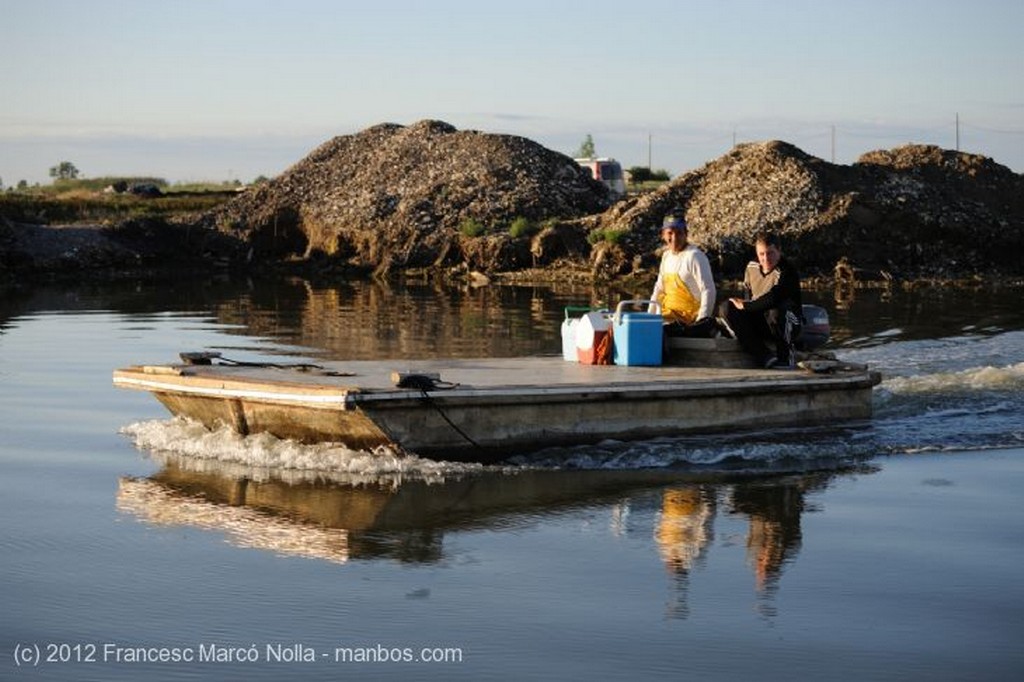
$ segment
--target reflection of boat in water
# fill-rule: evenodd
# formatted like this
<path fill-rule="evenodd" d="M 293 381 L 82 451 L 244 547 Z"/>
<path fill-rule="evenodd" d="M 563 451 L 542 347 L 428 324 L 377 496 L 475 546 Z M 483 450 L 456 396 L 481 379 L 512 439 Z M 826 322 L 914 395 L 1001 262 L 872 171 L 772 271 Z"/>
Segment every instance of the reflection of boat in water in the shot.
<path fill-rule="evenodd" d="M 348 531 L 341 528 L 326 528 L 274 515 L 255 508 L 212 501 L 203 496 L 191 496 L 171 486 L 161 484 L 158 480 L 124 477 L 119 480 L 117 507 L 153 525 L 191 526 L 226 533 L 233 544 L 287 554 L 343 563 L 349 560 Z"/>
<path fill-rule="evenodd" d="M 257 365 L 222 360 L 215 354 L 184 354 L 185 364 L 134 366 L 114 371 L 115 386 L 152 392 L 173 414 L 197 420 L 212 429 L 224 424 L 243 434 L 263 432 L 308 443 L 331 441 L 362 449 L 395 445 L 423 456 L 448 460 L 497 461 L 509 455 L 554 446 L 593 443 L 608 439 L 635 440 L 690 433 L 709 433 L 748 428 L 825 424 L 870 417 L 872 387 L 880 381 L 877 373 L 837 362 L 829 373 L 713 367 L 594 365 L 565 362 L 556 357 L 459 360 L 345 362 L 337 367 Z"/>
<path fill-rule="evenodd" d="M 118 495 L 118 508 L 152 524 L 191 526 L 224 533 L 232 544 L 342 563 L 354 559 L 387 558 L 410 562 L 441 561 L 445 532 L 485 528 L 506 529 L 553 513 L 596 506 L 648 508 L 649 527 L 665 566 L 674 574 L 687 573 L 711 545 L 713 520 L 719 512 L 749 516 L 751 543 L 759 543 L 765 561 L 755 568 L 760 586 L 762 573 L 775 580 L 799 547 L 803 491 L 826 484 L 835 472 L 752 479 L 750 473 L 663 469 L 578 471 L 511 469 L 460 474 L 446 480 L 398 480 L 390 476 L 374 482 L 361 475 L 354 483 L 324 479 L 287 482 L 247 466 L 160 453 L 163 468 L 148 478 L 121 478 Z M 770 533 L 756 533 L 763 524 L 773 527 Z"/>
<path fill-rule="evenodd" d="M 411 480 L 399 482 L 390 476 L 373 483 L 361 474 L 353 485 L 334 480 L 287 482 L 266 476 L 248 477 L 238 465 L 219 466 L 207 461 L 166 455 L 162 470 L 146 479 L 123 477 L 120 482 L 117 506 L 149 522 L 162 525 L 188 525 L 227 532 L 231 541 L 240 545 L 343 562 L 351 558 L 387 556 L 408 561 L 432 561 L 440 559 L 443 531 L 515 523 L 515 518 L 615 498 L 629 491 L 683 479 L 705 480 L 722 478 L 722 473 L 688 475 L 662 470 L 616 471 L 521 470 L 464 474 L 445 480 Z"/>

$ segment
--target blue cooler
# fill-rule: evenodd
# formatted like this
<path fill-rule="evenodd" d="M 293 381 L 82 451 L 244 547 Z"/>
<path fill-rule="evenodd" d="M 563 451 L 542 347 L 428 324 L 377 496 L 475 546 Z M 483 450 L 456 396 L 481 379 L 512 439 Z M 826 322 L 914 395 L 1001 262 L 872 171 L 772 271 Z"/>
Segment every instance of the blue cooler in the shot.
<path fill-rule="evenodd" d="M 624 306 L 643 304 L 645 310 L 653 302 L 648 300 L 632 300 L 620 302 L 616 309 L 612 324 L 613 342 L 613 360 L 615 365 L 648 366 L 658 366 L 662 365 L 663 341 L 663 319 L 661 313 L 633 312 L 623 312 Z"/>

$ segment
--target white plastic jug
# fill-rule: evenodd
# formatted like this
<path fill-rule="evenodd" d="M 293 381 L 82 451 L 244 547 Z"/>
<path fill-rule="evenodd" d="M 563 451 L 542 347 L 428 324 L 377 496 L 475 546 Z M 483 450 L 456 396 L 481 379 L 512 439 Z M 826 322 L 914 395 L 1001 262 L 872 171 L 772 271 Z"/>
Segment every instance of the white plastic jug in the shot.
<path fill-rule="evenodd" d="M 562 353 L 564 361 L 578 362 L 577 349 L 577 328 L 580 321 L 580 317 L 574 317 L 572 313 L 586 313 L 592 310 L 589 306 L 567 306 L 565 309 L 565 318 L 561 326 Z"/>
<path fill-rule="evenodd" d="M 582 316 L 576 328 L 576 347 L 578 363 L 587 364 L 596 364 L 598 359 L 597 352 L 599 345 L 609 333 L 611 322 L 611 314 L 607 309 L 588 313 Z"/>

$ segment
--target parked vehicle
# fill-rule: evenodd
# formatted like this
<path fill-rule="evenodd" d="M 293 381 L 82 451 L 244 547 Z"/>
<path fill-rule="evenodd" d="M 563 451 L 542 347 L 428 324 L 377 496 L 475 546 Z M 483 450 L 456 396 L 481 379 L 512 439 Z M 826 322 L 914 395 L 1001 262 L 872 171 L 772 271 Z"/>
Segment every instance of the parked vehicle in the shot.
<path fill-rule="evenodd" d="M 617 199 L 626 195 L 626 185 L 622 167 L 615 159 L 604 157 L 599 158 L 578 158 L 574 160 L 581 166 L 588 169 L 594 179 L 602 182 L 608 187 L 613 198 Z"/>

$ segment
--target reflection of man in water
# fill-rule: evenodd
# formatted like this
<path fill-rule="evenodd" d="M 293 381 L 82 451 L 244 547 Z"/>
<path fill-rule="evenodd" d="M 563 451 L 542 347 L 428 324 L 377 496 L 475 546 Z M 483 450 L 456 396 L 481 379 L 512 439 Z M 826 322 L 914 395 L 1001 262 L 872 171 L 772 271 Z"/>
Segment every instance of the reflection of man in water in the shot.
<path fill-rule="evenodd" d="M 662 509 L 658 517 L 654 535 L 661 558 L 672 577 L 675 586 L 672 599 L 667 606 L 669 617 L 684 618 L 688 616 L 688 590 L 689 572 L 713 538 L 712 525 L 715 513 L 713 489 L 705 490 L 695 487 L 664 489 L 662 497 Z"/>
<path fill-rule="evenodd" d="M 663 491 L 662 510 L 657 523 L 655 534 L 660 556 L 671 573 L 686 573 L 699 557 L 712 538 L 712 521 L 715 513 L 712 502 L 698 487 L 689 488 L 671 488 Z"/>
<path fill-rule="evenodd" d="M 735 486 L 732 495 L 732 506 L 735 511 L 746 514 L 750 517 L 750 522 L 747 541 L 747 557 L 754 571 L 758 591 L 769 590 L 777 584 L 785 564 L 794 559 L 802 544 L 800 521 L 804 505 L 804 489 L 798 484 L 751 484 Z"/>

